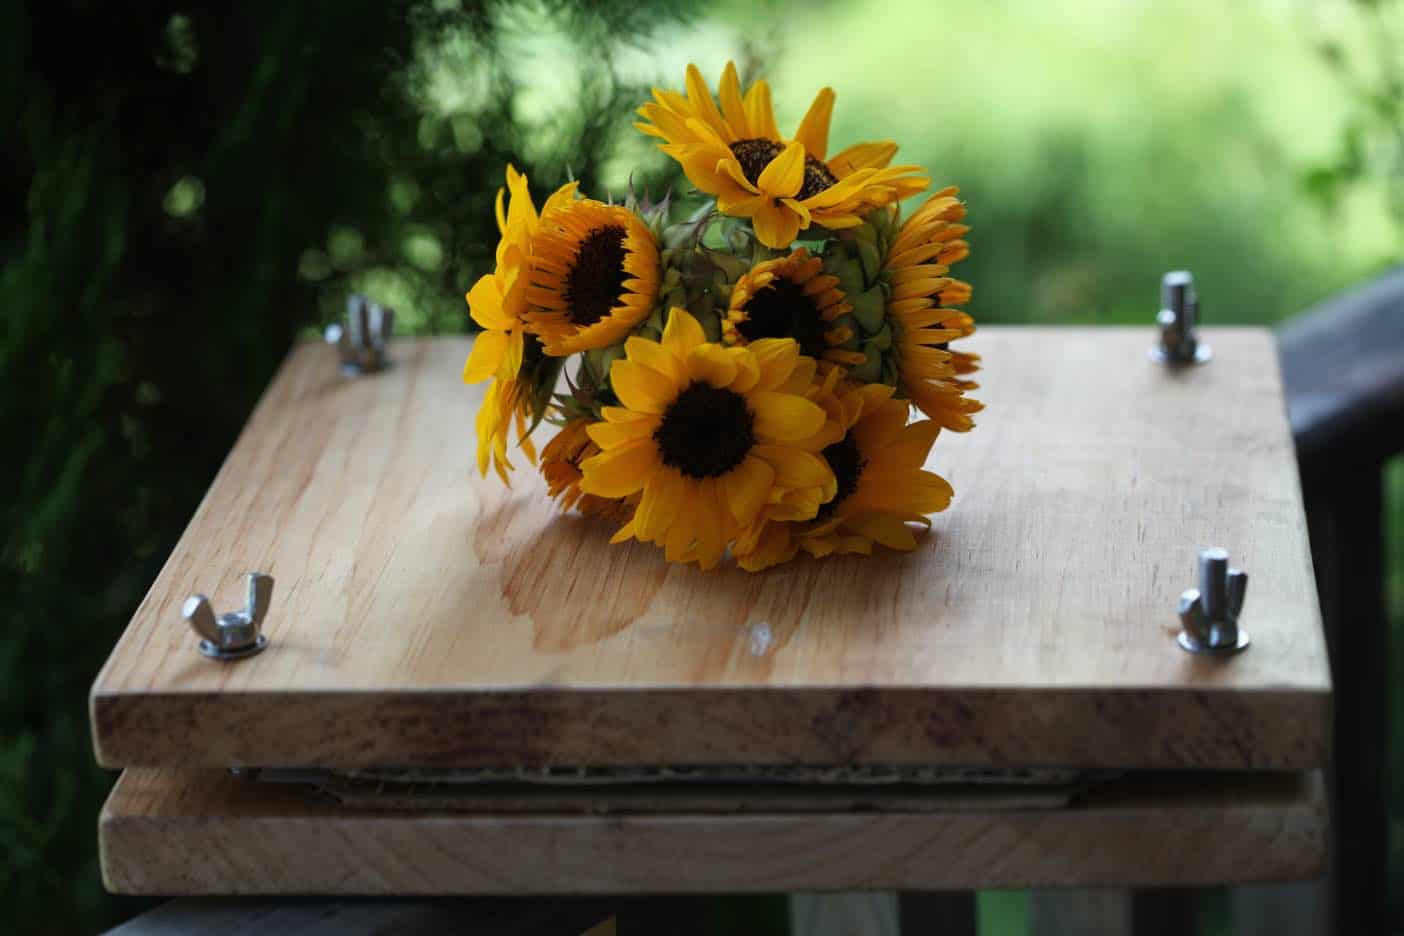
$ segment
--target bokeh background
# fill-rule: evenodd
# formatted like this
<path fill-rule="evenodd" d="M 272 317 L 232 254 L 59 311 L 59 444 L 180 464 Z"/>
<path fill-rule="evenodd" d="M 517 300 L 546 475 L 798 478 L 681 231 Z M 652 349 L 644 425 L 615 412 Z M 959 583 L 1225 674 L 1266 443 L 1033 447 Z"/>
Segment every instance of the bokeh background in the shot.
<path fill-rule="evenodd" d="M 0 463 L 0 932 L 92 933 L 143 906 L 104 895 L 97 872 L 95 815 L 113 778 L 92 764 L 85 692 L 291 342 L 335 318 L 353 290 L 395 307 L 400 331 L 453 332 L 470 327 L 463 292 L 490 265 L 496 235 L 490 205 L 510 159 L 544 192 L 573 174 L 592 195 L 679 182 L 671 167 L 630 127 L 628 115 L 655 82 L 677 87 L 690 60 L 714 81 L 728 57 L 772 82 L 782 127 L 793 126 L 821 85 L 838 90 L 833 140 L 893 139 L 940 184 L 959 183 L 971 209 L 973 312 L 982 322 L 1151 322 L 1162 271 L 1193 269 L 1208 321 L 1272 324 L 1399 262 L 1404 204 L 1404 12 L 1396 2 L 1043 0 L 806 0 L 802 3 L 387 0 L 371 3 L 124 4 L 37 0 L 0 9 L 0 258 L 0 432 L 9 453 Z M 1404 622 L 1404 470 L 1390 471 L 1392 620 Z M 1007 931 L 1026 911 L 1019 894 L 981 897 L 985 932 Z M 783 928 L 783 905 L 720 901 L 717 918 Z M 1393 745 L 1393 801 L 1404 804 L 1404 744 Z M 1404 867 L 1404 831 L 1394 810 L 1394 881 Z M 1393 694 L 1394 725 L 1404 725 L 1404 700 Z"/>

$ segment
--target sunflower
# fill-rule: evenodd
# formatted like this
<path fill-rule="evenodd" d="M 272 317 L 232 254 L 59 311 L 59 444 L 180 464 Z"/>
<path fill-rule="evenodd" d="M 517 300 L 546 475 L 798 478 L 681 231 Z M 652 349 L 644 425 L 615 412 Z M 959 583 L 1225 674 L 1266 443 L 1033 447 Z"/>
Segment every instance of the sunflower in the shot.
<path fill-rule="evenodd" d="M 659 292 L 659 254 L 654 235 L 639 217 L 623 206 L 614 206 L 588 199 L 559 201 L 544 210 L 533 243 L 526 292 L 527 309 L 523 316 L 527 329 L 538 335 L 548 355 L 563 356 L 620 342 L 651 311 Z"/>
<path fill-rule="evenodd" d="M 787 256 L 758 263 L 740 278 L 733 288 L 728 312 L 723 322 L 723 341 L 729 345 L 743 345 L 759 339 L 789 337 L 798 342 L 801 354 L 828 362 L 851 365 L 864 363 L 865 355 L 838 347 L 852 340 L 853 328 L 837 320 L 852 310 L 836 276 L 823 273 L 823 259 L 810 256 L 806 248 L 799 248 Z"/>
<path fill-rule="evenodd" d="M 583 476 L 579 466 L 583 460 L 600 453 L 600 448 L 589 437 L 587 431 L 589 420 L 581 418 L 569 421 L 542 450 L 540 470 L 547 483 L 549 496 L 556 500 L 562 510 L 576 509 L 585 516 L 598 517 L 625 523 L 633 513 L 634 505 L 623 499 L 604 498 L 582 492 L 579 483 Z"/>
<path fill-rule="evenodd" d="M 817 224 L 834 230 L 858 225 L 865 213 L 922 191 L 929 185 L 916 166 L 888 166 L 898 147 L 890 142 L 861 143 L 826 159 L 834 92 L 828 88 L 821 89 L 790 141 L 779 136 L 766 81 L 756 81 L 742 97 L 735 65 L 728 62 L 719 85 L 720 108 L 696 66 L 688 65 L 685 95 L 654 88 L 654 101 L 638 109 L 644 120 L 634 125 L 641 131 L 662 140 L 659 148 L 677 160 L 696 188 L 717 197 L 717 207 L 725 214 L 750 218 L 758 240 L 775 249 L 787 248 L 800 231 Z"/>
<path fill-rule="evenodd" d="M 974 425 L 970 415 L 984 408 L 981 403 L 964 395 L 979 386 L 961 376 L 978 370 L 979 356 L 950 348 L 950 341 L 969 336 L 976 330 L 972 316 L 951 306 L 967 303 L 972 295 L 970 285 L 949 275 L 951 265 L 969 255 L 969 244 L 961 238 L 970 228 L 961 223 L 966 211 L 953 186 L 932 195 L 901 227 L 887 250 L 882 269 L 890 287 L 885 314 L 892 327 L 892 347 L 896 359 L 899 388 L 922 412 L 942 426 L 957 431 L 966 431 Z"/>
<path fill-rule="evenodd" d="M 837 490 L 834 476 L 818 453 L 838 436 L 824 409 L 802 395 L 813 383 L 816 365 L 790 339 L 762 339 L 740 348 L 707 343 L 702 327 L 687 310 L 672 308 L 659 343 L 635 336 L 625 341 L 626 358 L 612 364 L 610 380 L 622 406 L 602 408 L 603 421 L 586 429 L 602 453 L 582 461 L 581 491 L 610 499 L 642 494 L 633 518 L 616 533 L 613 543 L 632 538 L 665 546 L 668 561 L 698 561 L 704 569 L 714 567 L 737 532 L 753 522 L 767 502 L 805 491 L 813 512 Z"/>
<path fill-rule="evenodd" d="M 778 522 L 775 516 L 766 517 L 739 536 L 734 549 L 739 566 L 753 572 L 789 560 L 801 548 L 817 557 L 835 553 L 870 553 L 874 542 L 902 551 L 914 550 L 918 542 L 907 524 L 913 522 L 930 526 L 926 515 L 947 508 L 953 493 L 947 481 L 923 468 L 941 426 L 930 420 L 907 424 L 908 403 L 892 398 L 893 388 L 882 384 L 851 385 L 837 394 L 825 393 L 823 403 L 845 433 L 839 440 L 827 446 L 821 453 L 836 477 L 837 492 L 808 523 Z"/>
<path fill-rule="evenodd" d="M 523 320 L 526 309 L 526 269 L 539 223 L 526 178 L 508 164 L 505 175 L 511 201 L 505 201 L 505 192 L 499 188 L 495 210 L 501 238 L 496 251 L 495 271 L 479 278 L 466 296 L 472 319 L 483 329 L 474 342 L 463 371 L 463 382 L 471 384 L 493 379 L 477 417 L 478 464 L 484 476 L 490 462 L 505 483 L 513 467 L 506 453 L 508 435 L 515 421 L 520 445 L 530 461 L 535 461 L 535 452 L 526 436 L 533 395 L 524 371 L 531 369 L 535 341 L 528 343 Z M 546 210 L 572 199 L 576 183 L 568 183 L 547 199 Z"/>

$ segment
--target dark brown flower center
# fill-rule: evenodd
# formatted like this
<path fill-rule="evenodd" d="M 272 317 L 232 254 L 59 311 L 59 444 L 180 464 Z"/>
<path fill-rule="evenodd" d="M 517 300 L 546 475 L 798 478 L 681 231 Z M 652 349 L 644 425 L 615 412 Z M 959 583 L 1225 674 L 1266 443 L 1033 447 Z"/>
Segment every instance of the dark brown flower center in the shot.
<path fill-rule="evenodd" d="M 761 138 L 736 141 L 729 146 L 740 165 L 744 177 L 754 185 L 758 184 L 759 177 L 764 170 L 785 148 L 778 142 Z M 806 154 L 804 179 L 797 197 L 800 201 L 814 196 L 836 184 L 838 180 L 825 163 Z"/>
<path fill-rule="evenodd" d="M 581 327 L 592 325 L 605 317 L 618 302 L 624 291 L 624 282 L 629 277 L 624 268 L 626 252 L 624 242 L 626 232 L 622 226 L 612 225 L 593 230 L 581 243 L 574 262 L 566 279 L 565 299 L 567 304 L 567 315 L 572 323 Z"/>
<path fill-rule="evenodd" d="M 700 381 L 695 381 L 682 391 L 664 413 L 660 424 L 653 436 L 658 445 L 662 462 L 688 477 L 699 480 L 724 474 L 740 464 L 755 443 L 752 414 L 742 396 L 730 390 L 718 389 Z"/>
<path fill-rule="evenodd" d="M 737 329 L 749 342 L 764 338 L 792 338 L 800 345 L 801 353 L 811 357 L 820 357 L 828 346 L 824 338 L 827 327 L 813 298 L 805 294 L 802 286 L 787 279 L 778 279 L 754 295 L 744 307 L 749 319 L 738 324 Z"/>
<path fill-rule="evenodd" d="M 851 434 L 846 434 L 843 439 L 824 448 L 821 454 L 829 465 L 835 476 L 837 487 L 835 497 L 820 507 L 815 519 L 821 521 L 827 519 L 841 503 L 855 492 L 866 462 Z"/>

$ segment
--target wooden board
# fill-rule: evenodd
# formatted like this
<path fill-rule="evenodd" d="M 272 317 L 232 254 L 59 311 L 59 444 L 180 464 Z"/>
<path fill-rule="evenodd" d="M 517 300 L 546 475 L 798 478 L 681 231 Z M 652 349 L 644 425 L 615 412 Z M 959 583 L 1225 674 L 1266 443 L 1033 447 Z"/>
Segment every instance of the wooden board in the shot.
<path fill-rule="evenodd" d="M 986 328 L 970 342 L 985 358 L 980 427 L 938 439 L 929 465 L 953 482 L 957 498 L 916 553 L 801 561 L 761 575 L 668 566 L 650 545 L 607 546 L 609 527 L 557 512 L 529 467 L 510 490 L 475 475 L 472 418 L 482 391 L 459 383 L 467 339 L 400 342 L 390 372 L 360 380 L 340 376 L 330 348 L 303 344 L 290 355 L 92 689 L 96 754 L 105 766 L 353 766 L 551 764 L 903 763 L 1300 769 L 1325 763 L 1331 689 L 1272 335 L 1261 329 L 1208 329 L 1214 362 L 1178 373 L 1147 361 L 1151 329 Z M 1221 544 L 1252 577 L 1243 619 L 1253 648 L 1229 661 L 1193 657 L 1175 646 L 1175 600 L 1194 580 L 1198 549 Z M 239 575 L 254 569 L 277 577 L 265 654 L 230 665 L 203 659 L 178 611 L 187 594 L 205 590 L 220 611 L 241 604 Z"/>
<path fill-rule="evenodd" d="M 366 813 L 296 789 L 243 782 L 220 770 L 133 769 L 123 773 L 100 817 L 103 880 L 116 893 L 181 895 L 362 894 L 589 894 L 967 889 L 992 887 L 1197 885 L 1304 878 L 1318 874 L 1324 859 L 1326 818 L 1320 774 L 1250 773 L 1132 777 L 1089 793 L 1079 805 L 1068 809 L 907 814 L 504 816 L 464 813 Z"/>

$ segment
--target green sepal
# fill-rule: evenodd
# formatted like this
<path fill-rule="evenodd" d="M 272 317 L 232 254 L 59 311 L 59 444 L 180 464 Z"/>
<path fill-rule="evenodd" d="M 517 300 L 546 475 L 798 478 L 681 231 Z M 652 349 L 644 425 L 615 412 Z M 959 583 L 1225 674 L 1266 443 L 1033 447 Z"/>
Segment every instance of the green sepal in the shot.
<path fill-rule="evenodd" d="M 890 354 L 883 358 L 881 381 L 890 386 L 899 387 L 899 373 L 896 361 Z M 899 393 L 894 395 L 905 399 L 905 394 Z"/>
<path fill-rule="evenodd" d="M 858 382 L 867 383 L 879 382 L 882 372 L 882 353 L 877 349 L 870 346 L 863 349 L 865 356 L 865 361 L 861 364 L 854 366 L 849 372 L 849 378 Z"/>
<path fill-rule="evenodd" d="M 855 240 L 859 259 L 862 265 L 865 281 L 870 283 L 875 281 L 882 268 L 882 254 L 874 240 L 865 240 L 860 238 Z"/>
<path fill-rule="evenodd" d="M 883 328 L 886 317 L 886 297 L 883 289 L 878 285 L 870 289 L 855 293 L 848 293 L 848 298 L 853 307 L 853 315 L 864 335 L 871 335 Z"/>
<path fill-rule="evenodd" d="M 566 358 L 547 356 L 538 339 L 533 335 L 524 335 L 523 358 L 517 376 L 518 381 L 525 386 L 525 396 L 530 417 L 527 432 L 532 432 L 542 422 L 551 406 L 555 387 Z"/>

